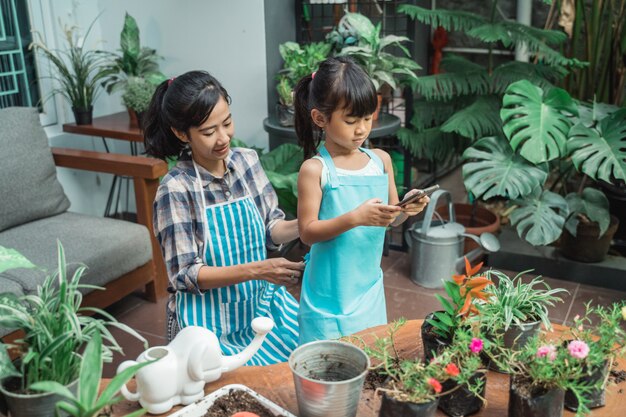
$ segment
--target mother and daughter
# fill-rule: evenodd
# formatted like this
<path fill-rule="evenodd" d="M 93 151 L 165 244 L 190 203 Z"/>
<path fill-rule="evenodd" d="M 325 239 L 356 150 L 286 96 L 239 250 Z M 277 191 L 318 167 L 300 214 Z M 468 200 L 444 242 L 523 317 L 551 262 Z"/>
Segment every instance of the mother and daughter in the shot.
<path fill-rule="evenodd" d="M 385 230 L 422 211 L 430 199 L 423 197 L 415 203 L 399 208 L 391 160 L 387 152 L 362 148 L 372 128 L 372 117 L 377 105 L 376 91 L 367 74 L 350 59 L 341 57 L 324 60 L 317 72 L 302 79 L 295 89 L 297 135 L 306 155 L 298 177 L 298 220 L 287 220 L 278 206 L 277 197 L 253 150 L 229 147 L 235 130 L 227 90 L 207 72 L 192 71 L 162 83 L 154 95 L 144 123 L 146 153 L 160 159 L 177 158 L 177 163 L 162 180 L 154 204 L 154 227 L 168 270 L 170 299 L 167 306 L 167 338 L 172 340 L 181 328 L 192 325 L 206 326 L 216 334 L 225 354 L 232 355 L 244 350 L 254 336 L 250 321 L 257 316 L 271 317 L 276 325 L 248 365 L 265 365 L 285 361 L 298 345 L 309 341 L 336 338 L 387 322 L 382 271 L 380 266 Z M 299 237 L 312 247 L 307 265 L 281 258 L 267 259 L 267 251 Z M 296 282 L 301 276 L 303 281 L 300 304 L 284 289 L 286 284 Z"/>

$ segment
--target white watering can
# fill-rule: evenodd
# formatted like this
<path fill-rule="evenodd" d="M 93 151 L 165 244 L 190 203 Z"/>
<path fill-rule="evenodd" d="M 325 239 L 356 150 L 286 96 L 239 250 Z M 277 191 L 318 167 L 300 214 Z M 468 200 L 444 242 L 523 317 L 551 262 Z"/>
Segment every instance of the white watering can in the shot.
<path fill-rule="evenodd" d="M 118 374 L 127 368 L 136 364 L 157 359 L 155 362 L 140 369 L 135 376 L 137 392 L 130 392 L 125 384 L 120 391 L 127 400 L 138 401 L 150 414 L 162 414 L 179 404 L 188 405 L 203 397 L 205 384 L 219 379 L 223 372 L 229 372 L 245 364 L 260 348 L 266 336 L 274 326 L 272 319 L 265 317 L 258 317 L 252 320 L 251 326 L 256 334 L 250 345 L 238 354 L 231 356 L 224 356 L 221 351 L 218 339 L 213 332 L 203 327 L 191 326 L 183 328 L 169 345 L 152 347 L 140 354 L 136 361 L 125 361 L 118 366 Z"/>
<path fill-rule="evenodd" d="M 405 233 L 405 238 L 410 248 L 411 258 L 411 278 L 415 283 L 428 288 L 439 288 L 443 286 L 443 280 L 450 279 L 452 275 L 464 271 L 465 257 L 471 262 L 475 261 L 484 251 L 497 252 L 500 248 L 500 244 L 497 238 L 491 233 L 483 233 L 479 236 L 466 233 L 463 224 L 457 223 L 451 196 L 447 190 L 438 190 L 432 195 L 423 220 L 415 223 Z M 438 221 L 437 224 L 433 224 L 432 219 L 441 196 L 446 198 L 449 212 L 449 222 Z M 463 257 L 465 237 L 469 237 L 478 243 L 479 247 L 471 251 Z"/>

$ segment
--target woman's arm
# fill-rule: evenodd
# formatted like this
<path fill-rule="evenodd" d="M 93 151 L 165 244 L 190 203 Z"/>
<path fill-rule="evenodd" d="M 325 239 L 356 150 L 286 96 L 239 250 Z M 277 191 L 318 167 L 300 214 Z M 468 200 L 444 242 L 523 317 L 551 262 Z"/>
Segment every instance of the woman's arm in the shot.
<path fill-rule="evenodd" d="M 215 267 L 204 265 L 199 269 L 197 280 L 201 289 L 204 290 L 215 288 L 219 288 L 232 285 L 251 280 L 265 280 L 273 283 L 279 285 L 293 284 L 301 275 L 305 265 L 301 262 L 292 262 L 284 258 L 273 258 L 267 260 L 224 267 Z"/>

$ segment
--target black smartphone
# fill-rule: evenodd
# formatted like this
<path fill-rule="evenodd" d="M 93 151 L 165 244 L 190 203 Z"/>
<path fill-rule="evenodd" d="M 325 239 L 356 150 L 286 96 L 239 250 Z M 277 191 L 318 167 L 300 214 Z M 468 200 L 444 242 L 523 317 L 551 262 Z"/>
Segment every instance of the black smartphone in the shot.
<path fill-rule="evenodd" d="M 424 196 L 428 196 L 441 187 L 437 184 L 434 185 L 426 188 L 422 190 L 418 190 L 418 192 L 408 197 L 405 197 L 403 200 L 396 204 L 397 206 L 402 207 L 418 200 Z"/>

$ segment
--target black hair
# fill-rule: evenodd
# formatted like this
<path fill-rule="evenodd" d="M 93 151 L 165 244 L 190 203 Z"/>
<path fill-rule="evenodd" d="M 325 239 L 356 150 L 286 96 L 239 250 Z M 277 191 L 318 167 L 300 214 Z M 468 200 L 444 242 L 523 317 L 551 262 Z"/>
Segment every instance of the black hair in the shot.
<path fill-rule="evenodd" d="M 179 156 L 186 146 L 173 132 L 172 128 L 188 134 L 189 128 L 201 126 L 208 118 L 220 98 L 224 98 L 230 105 L 230 97 L 220 82 L 207 72 L 203 71 L 190 71 L 184 74 L 161 83 L 157 88 L 142 121 L 145 149 L 147 154 L 160 159 Z"/>
<path fill-rule="evenodd" d="M 364 70 L 349 57 L 326 58 L 321 64 L 314 77 L 310 75 L 306 76 L 300 80 L 294 90 L 295 122 L 295 128 L 299 143 L 303 147 L 305 160 L 309 158 L 315 154 L 323 136 L 322 131 L 311 119 L 311 110 L 316 107 L 329 121 L 333 112 L 340 108 L 347 109 L 350 116 L 361 117 L 374 113 L 377 106 L 377 94 L 373 83 Z"/>

